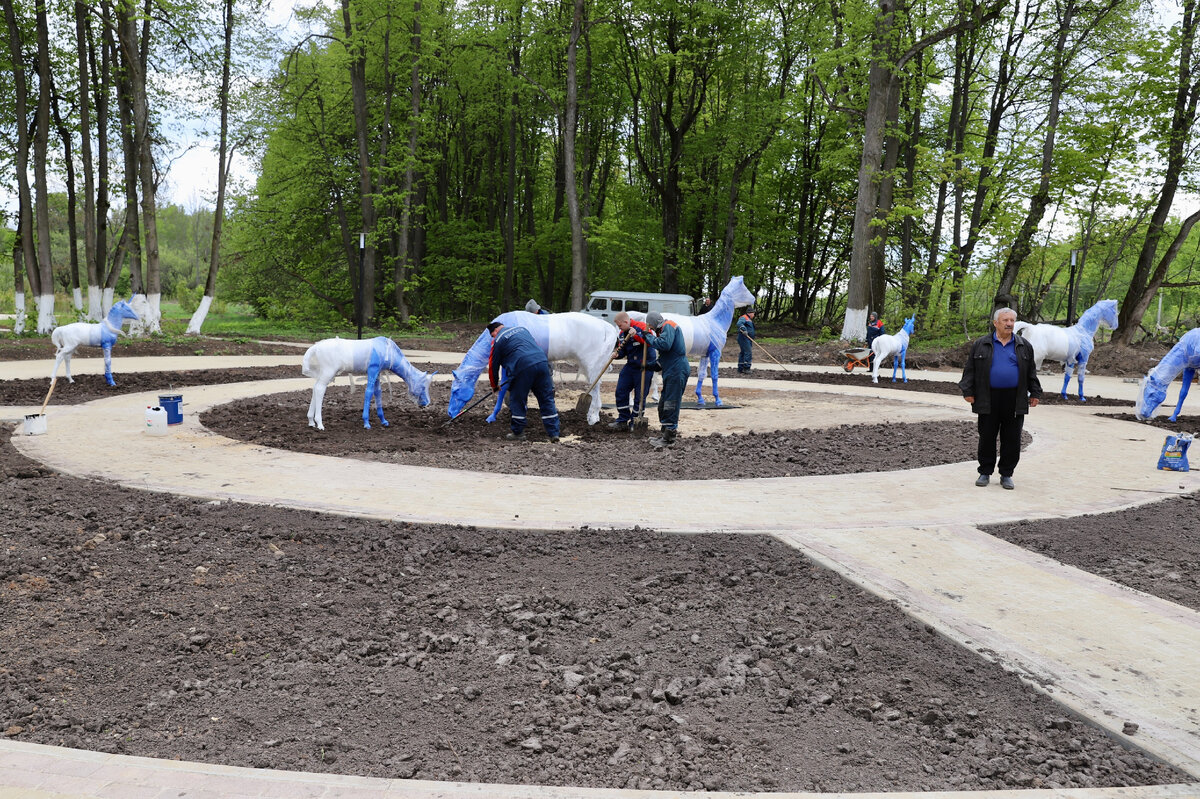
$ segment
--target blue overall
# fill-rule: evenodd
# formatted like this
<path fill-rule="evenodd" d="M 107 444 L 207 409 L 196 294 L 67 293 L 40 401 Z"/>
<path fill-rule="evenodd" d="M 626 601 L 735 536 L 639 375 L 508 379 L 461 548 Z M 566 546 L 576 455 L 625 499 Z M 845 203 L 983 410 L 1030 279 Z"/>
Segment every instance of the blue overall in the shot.
<path fill-rule="evenodd" d="M 648 388 L 653 376 L 645 367 L 655 364 L 657 357 L 657 351 L 647 345 L 641 335 L 639 327 L 644 328 L 644 323 L 634 322 L 619 342 L 617 350 L 617 358 L 626 358 L 626 363 L 619 374 L 615 394 L 618 421 L 626 423 L 631 421 L 642 412 Z M 630 402 L 631 393 L 633 398 L 632 406 Z M 643 364 L 643 353 L 646 359 Z"/>
<path fill-rule="evenodd" d="M 752 342 L 756 335 L 754 321 L 744 314 L 737 320 L 738 341 L 739 349 L 738 372 L 742 373 L 750 371 L 752 363 Z"/>
<path fill-rule="evenodd" d="M 663 429 L 677 430 L 680 407 L 680 402 L 690 376 L 690 367 L 686 355 L 686 345 L 681 331 L 674 322 L 665 321 L 660 333 L 656 335 L 648 331 L 647 336 L 649 346 L 658 351 L 662 372 L 663 382 L 658 409 L 659 422 Z"/>
<path fill-rule="evenodd" d="M 537 399 L 541 410 L 541 418 L 548 437 L 557 439 L 560 430 L 558 414 L 555 403 L 552 377 L 548 359 L 527 329 L 513 326 L 505 326 L 494 339 L 489 364 L 489 376 L 494 391 L 498 388 L 498 372 L 502 367 L 508 379 L 508 404 L 511 418 L 510 425 L 513 433 L 518 434 L 522 433 L 527 423 L 527 400 L 531 389 Z"/>

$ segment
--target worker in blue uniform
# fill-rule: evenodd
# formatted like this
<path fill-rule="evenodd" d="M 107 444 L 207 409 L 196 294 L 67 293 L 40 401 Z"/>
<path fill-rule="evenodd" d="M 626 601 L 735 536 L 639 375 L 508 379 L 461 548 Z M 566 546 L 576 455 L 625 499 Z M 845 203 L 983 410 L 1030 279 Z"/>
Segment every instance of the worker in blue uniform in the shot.
<path fill-rule="evenodd" d="M 665 320 L 661 313 L 653 311 L 646 315 L 647 329 L 644 334 L 649 346 L 658 352 L 663 382 L 658 409 L 661 437 L 650 439 L 650 444 L 657 449 L 672 446 L 676 440 L 681 400 L 690 375 L 690 367 L 686 355 L 686 345 L 682 332 L 676 323 Z"/>
<path fill-rule="evenodd" d="M 754 321 L 755 311 L 754 306 L 750 306 L 739 318 L 737 322 L 737 339 L 739 347 L 738 374 L 746 374 L 751 370 L 752 360 L 752 348 L 756 335 Z"/>
<path fill-rule="evenodd" d="M 559 418 L 555 403 L 551 370 L 546 354 L 536 343 L 527 329 L 495 322 L 487 325 L 493 339 L 489 363 L 489 377 L 493 391 L 499 391 L 499 371 L 503 368 L 507 383 L 511 430 L 505 438 L 512 441 L 526 441 L 525 433 L 528 395 L 531 390 L 537 399 L 541 412 L 541 419 L 550 443 L 558 443 L 560 431 Z"/>
<path fill-rule="evenodd" d="M 615 395 L 618 418 L 607 425 L 610 430 L 633 430 L 634 419 L 642 413 L 648 388 L 652 377 L 651 371 L 657 366 L 657 351 L 649 347 L 644 337 L 646 322 L 631 319 L 628 313 L 620 312 L 613 319 L 620 332 L 612 360 L 626 358 L 626 363 L 619 373 Z"/>

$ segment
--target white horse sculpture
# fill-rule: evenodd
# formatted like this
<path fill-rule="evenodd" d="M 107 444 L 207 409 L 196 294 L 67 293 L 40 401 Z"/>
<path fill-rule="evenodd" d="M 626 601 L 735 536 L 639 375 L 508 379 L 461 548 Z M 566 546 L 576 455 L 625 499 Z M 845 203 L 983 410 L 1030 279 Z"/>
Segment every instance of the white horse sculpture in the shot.
<path fill-rule="evenodd" d="M 1165 400 L 1168 385 L 1182 372 L 1182 383 L 1176 407 L 1169 420 L 1176 422 L 1197 371 L 1200 367 L 1200 328 L 1193 328 L 1184 335 L 1149 373 L 1142 379 L 1138 397 L 1135 404 L 1135 414 L 1139 420 L 1149 420 Z"/>
<path fill-rule="evenodd" d="M 119 335 L 126 335 L 122 327 L 125 319 L 138 320 L 139 316 L 125 299 L 114 304 L 103 321 L 99 323 L 78 322 L 56 327 L 51 334 L 51 341 L 57 347 L 52 379 L 57 375 L 59 364 L 65 362 L 67 380 L 73 383 L 70 364 L 73 353 L 81 346 L 101 347 L 103 352 L 105 368 L 105 380 L 109 386 L 116 386 L 111 369 L 111 351 Z"/>
<path fill-rule="evenodd" d="M 903 382 L 907 384 L 906 369 L 906 354 L 910 339 L 915 327 L 915 316 L 906 318 L 901 330 L 896 335 L 882 334 L 873 340 L 871 348 L 873 353 L 872 378 L 872 383 L 878 383 L 878 375 L 881 364 L 884 359 L 891 357 L 893 366 L 892 382 L 896 382 L 896 371 L 898 365 L 901 371 Z"/>
<path fill-rule="evenodd" d="M 395 342 L 385 336 L 366 340 L 346 340 L 335 338 L 318 341 L 307 350 L 303 359 L 302 374 L 315 378 L 308 413 L 308 425 L 323 431 L 322 408 L 326 387 L 341 373 L 367 375 L 362 416 L 365 428 L 369 429 L 371 401 L 375 398 L 377 416 L 383 427 L 390 426 L 384 415 L 380 387 L 380 375 L 385 370 L 391 371 L 405 381 L 409 395 L 421 408 L 430 404 L 429 387 L 433 373 L 422 372 L 411 365 Z"/>
<path fill-rule="evenodd" d="M 536 314 L 520 311 L 511 311 L 499 315 L 490 321 L 526 328 L 550 361 L 561 360 L 573 361 L 582 371 L 587 383 L 594 383 L 587 418 L 589 425 L 599 421 L 601 404 L 599 383 L 596 379 L 604 370 L 615 347 L 617 330 L 615 326 L 601 319 L 579 312 Z M 465 355 L 458 368 L 454 370 L 448 412 L 451 417 L 456 416 L 474 395 L 478 378 L 488 366 L 492 343 L 491 333 L 485 329 Z M 505 391 L 502 387 L 489 420 L 493 420 L 501 408 Z"/>
<path fill-rule="evenodd" d="M 718 364 L 736 308 L 754 302 L 756 297 L 745 287 L 743 276 L 734 276 L 723 289 L 710 311 L 697 316 L 685 316 L 664 312 L 663 317 L 677 324 L 684 337 L 688 355 L 699 355 L 697 382 L 695 392 L 698 405 L 705 405 L 702 388 L 707 373 L 711 370 L 711 384 L 715 406 L 722 406 L 718 390 Z M 630 312 L 630 317 L 644 320 L 645 314 Z"/>
<path fill-rule="evenodd" d="M 1028 340 L 1033 348 L 1035 368 L 1040 369 L 1044 358 L 1064 363 L 1064 378 L 1061 397 L 1067 400 L 1067 391 L 1073 368 L 1077 374 L 1078 394 L 1081 402 L 1086 402 L 1083 388 L 1087 362 L 1094 347 L 1093 337 L 1101 323 L 1114 330 L 1118 325 L 1117 300 L 1101 300 L 1083 313 L 1076 324 L 1066 328 L 1044 323 L 1036 324 L 1017 322 L 1013 331 Z"/>

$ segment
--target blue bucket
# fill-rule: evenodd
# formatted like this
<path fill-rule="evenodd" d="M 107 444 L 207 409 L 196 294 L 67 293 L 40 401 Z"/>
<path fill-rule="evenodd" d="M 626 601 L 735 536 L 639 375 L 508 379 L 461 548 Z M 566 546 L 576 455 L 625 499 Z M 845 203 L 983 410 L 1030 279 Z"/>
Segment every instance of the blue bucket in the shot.
<path fill-rule="evenodd" d="M 181 408 L 182 404 L 182 395 L 178 394 L 170 394 L 168 395 L 159 395 L 158 400 L 159 406 L 167 411 L 167 422 L 168 426 L 181 424 L 183 420 Z"/>

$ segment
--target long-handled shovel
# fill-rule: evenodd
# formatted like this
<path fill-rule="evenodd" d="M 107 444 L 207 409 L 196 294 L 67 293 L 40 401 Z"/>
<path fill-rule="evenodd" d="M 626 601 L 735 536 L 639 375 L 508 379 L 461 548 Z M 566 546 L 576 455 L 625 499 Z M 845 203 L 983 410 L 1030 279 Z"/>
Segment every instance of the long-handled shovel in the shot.
<path fill-rule="evenodd" d="M 606 372 L 616 357 L 617 353 L 615 351 L 609 359 L 585 392 L 578 397 L 576 404 L 576 412 L 582 414 L 586 414 L 591 400 L 590 396 L 591 392 Z"/>
<path fill-rule="evenodd" d="M 642 429 L 648 426 L 648 421 L 645 416 L 645 410 L 648 399 L 646 395 L 647 391 L 646 380 L 647 368 L 648 344 L 643 340 L 643 345 L 642 372 L 640 380 L 640 391 L 639 396 L 641 401 L 637 416 L 635 418 L 633 424 L 635 429 Z"/>
<path fill-rule="evenodd" d="M 39 412 L 39 415 L 44 415 L 44 413 L 56 384 L 57 376 L 55 375 L 52 379 L 49 389 Z"/>
<path fill-rule="evenodd" d="M 778 365 L 782 367 L 785 371 L 789 371 L 788 366 L 784 364 L 777 359 L 756 340 L 751 338 L 752 343 L 756 346 L 774 362 Z"/>
<path fill-rule="evenodd" d="M 444 428 L 473 409 L 486 400 L 493 396 L 495 392 L 489 388 L 488 392 L 454 416 L 442 423 L 441 427 Z"/>

